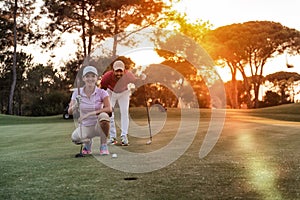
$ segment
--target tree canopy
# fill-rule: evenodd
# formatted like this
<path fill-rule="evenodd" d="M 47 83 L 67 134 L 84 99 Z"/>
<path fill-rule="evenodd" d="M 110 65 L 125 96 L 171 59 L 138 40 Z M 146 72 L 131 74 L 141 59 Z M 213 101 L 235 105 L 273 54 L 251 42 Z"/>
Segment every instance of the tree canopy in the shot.
<path fill-rule="evenodd" d="M 284 26 L 279 23 L 268 21 L 249 21 L 249 22 L 227 25 L 216 29 L 207 34 L 205 41 L 207 45 L 211 44 L 211 48 L 208 49 L 211 56 L 216 60 L 221 60 L 228 66 L 229 66 L 232 73 L 232 78 L 234 81 L 238 69 L 240 71 L 244 79 L 244 83 L 248 93 L 248 106 L 253 107 L 258 107 L 258 100 L 259 88 L 262 82 L 262 76 L 265 64 L 271 58 L 282 53 L 286 50 L 295 51 L 300 47 L 294 45 L 298 44 L 300 36 L 300 32 L 296 30 Z M 252 104 L 250 95 L 251 83 L 253 86 L 255 95 L 253 104 Z M 250 72 L 251 82 L 247 80 L 246 67 L 250 68 Z"/>
<path fill-rule="evenodd" d="M 234 102 L 235 96 L 243 94 L 241 85 L 235 86 L 236 71 L 240 71 L 244 79 L 243 83 L 248 97 L 248 105 L 253 105 L 250 96 L 250 91 L 253 87 L 257 98 L 260 84 L 265 80 L 262 75 L 265 64 L 269 59 L 283 53 L 296 54 L 300 52 L 300 42 L 299 31 L 283 26 L 279 23 L 266 21 L 252 21 L 239 24 L 233 24 L 212 30 L 209 22 L 204 22 L 200 19 L 194 22 L 188 21 L 185 14 L 181 15 L 170 9 L 172 0 L 167 1 L 147 0 L 86 0 L 79 1 L 69 0 L 44 0 L 39 14 L 36 8 L 40 5 L 37 0 L 10 0 L 1 2 L 0 15 L 0 85 L 1 89 L 0 104 L 0 113 L 7 113 L 8 108 L 11 108 L 14 114 L 25 115 L 44 115 L 57 114 L 61 112 L 69 99 L 70 91 L 80 67 L 88 63 L 106 66 L 117 57 L 117 46 L 120 53 L 121 47 L 135 47 L 136 41 L 134 37 L 137 32 L 143 39 L 148 39 L 153 36 L 143 35 L 147 27 L 159 27 L 161 34 L 156 41 L 157 53 L 166 59 L 161 63 L 151 67 L 143 72 L 153 74 L 152 78 L 158 82 L 147 86 L 152 96 L 169 106 L 176 106 L 174 91 L 178 92 L 178 97 L 191 102 L 194 96 L 198 99 L 198 103 L 202 108 L 214 103 L 209 102 L 209 94 L 217 98 L 211 100 L 225 102 L 223 98 L 224 89 L 221 85 L 219 76 L 215 74 L 214 65 L 218 62 L 230 67 L 232 74 L 232 84 L 228 87 L 237 92 L 229 92 L 232 105 L 237 104 L 242 98 Z M 72 50 L 77 55 L 62 66 L 55 66 L 51 63 L 43 64 L 33 62 L 33 56 L 25 53 L 18 47 L 41 44 L 42 50 L 49 50 L 64 42 L 61 37 L 63 33 L 80 34 L 78 48 Z M 288 79 L 284 78 L 279 81 L 280 75 L 274 75 L 277 84 L 281 89 L 281 101 L 288 98 L 287 89 L 291 87 L 293 81 L 299 80 L 296 75 Z M 102 41 L 111 40 L 111 48 L 102 47 L 109 51 L 101 52 L 94 58 L 91 53 Z M 133 98 L 132 105 L 142 105 L 137 94 Z M 159 83 L 159 81 L 163 81 L 172 87 L 173 91 Z M 45 24 L 39 24 L 39 19 L 47 19 Z M 164 32 L 165 27 L 172 27 L 172 31 Z M 250 69 L 250 74 L 246 74 L 246 68 Z M 13 88 L 10 90 L 16 95 L 10 95 L 9 88 Z M 253 107 L 258 106 L 255 98 Z M 215 63 L 210 59 L 210 55 L 214 58 Z M 269 97 L 273 97 L 273 93 L 268 93 Z M 265 78 L 274 80 L 269 76 Z M 10 101 L 7 96 L 11 96 Z M 8 106 L 10 102 L 12 106 Z"/>
<path fill-rule="evenodd" d="M 52 21 L 49 25 L 48 29 L 51 33 L 56 35 L 64 32 L 68 32 L 72 33 L 77 32 L 81 35 L 83 53 L 84 57 L 91 53 L 92 48 L 98 43 L 108 37 L 115 37 L 114 46 L 112 54 L 116 55 L 116 47 L 118 43 L 126 38 L 126 34 L 120 38 L 116 38 L 120 33 L 124 33 L 127 28 L 137 27 L 140 29 L 157 23 L 161 18 L 162 13 L 168 7 L 163 1 L 149 0 L 84 0 L 79 2 L 72 0 L 44 0 L 45 2 L 44 12 Z"/>

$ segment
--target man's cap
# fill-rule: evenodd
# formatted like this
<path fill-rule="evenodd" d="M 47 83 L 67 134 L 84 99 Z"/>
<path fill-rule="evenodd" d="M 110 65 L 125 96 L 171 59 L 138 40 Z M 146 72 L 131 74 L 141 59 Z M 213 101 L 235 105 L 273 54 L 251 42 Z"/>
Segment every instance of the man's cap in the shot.
<path fill-rule="evenodd" d="M 120 70 L 124 71 L 125 67 L 125 66 L 124 62 L 123 62 L 119 60 L 117 61 L 115 61 L 113 65 L 113 68 L 116 72 L 116 70 Z"/>
<path fill-rule="evenodd" d="M 83 71 L 83 76 L 82 74 L 83 78 L 87 73 L 92 73 L 98 76 L 98 73 L 96 68 L 92 66 L 86 66 Z"/>

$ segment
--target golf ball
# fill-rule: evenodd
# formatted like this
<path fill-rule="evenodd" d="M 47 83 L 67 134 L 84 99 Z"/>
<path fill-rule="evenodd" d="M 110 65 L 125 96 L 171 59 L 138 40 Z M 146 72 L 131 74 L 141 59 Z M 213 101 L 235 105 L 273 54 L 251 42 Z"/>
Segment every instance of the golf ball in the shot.
<path fill-rule="evenodd" d="M 112 158 L 117 158 L 117 154 L 113 153 L 115 154 L 112 154 Z"/>

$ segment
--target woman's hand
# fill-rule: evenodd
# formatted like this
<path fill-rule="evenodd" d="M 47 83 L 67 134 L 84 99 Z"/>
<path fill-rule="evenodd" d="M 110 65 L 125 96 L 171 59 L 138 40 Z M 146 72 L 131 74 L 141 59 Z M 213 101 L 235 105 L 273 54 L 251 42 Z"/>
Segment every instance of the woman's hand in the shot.
<path fill-rule="evenodd" d="M 85 119 L 91 115 L 93 115 L 94 112 L 90 112 L 90 113 L 85 114 L 87 115 L 81 116 L 78 118 L 78 123 L 80 123 Z"/>

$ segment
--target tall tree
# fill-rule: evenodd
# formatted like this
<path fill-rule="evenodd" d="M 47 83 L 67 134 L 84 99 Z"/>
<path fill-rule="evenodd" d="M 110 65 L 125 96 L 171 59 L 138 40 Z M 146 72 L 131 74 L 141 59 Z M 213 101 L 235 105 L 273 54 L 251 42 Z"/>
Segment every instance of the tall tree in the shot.
<path fill-rule="evenodd" d="M 27 92 L 25 85 L 26 85 L 25 81 L 26 71 L 27 70 L 32 67 L 32 56 L 27 54 L 23 52 L 17 52 L 16 63 L 16 79 L 17 79 L 15 88 L 14 97 L 14 101 L 13 108 L 14 114 L 18 114 L 16 115 L 22 114 L 21 108 L 23 103 L 27 97 L 26 91 Z M 13 74 L 11 73 L 13 73 L 11 69 L 11 63 L 13 63 L 13 54 L 11 51 L 7 51 L 9 52 L 2 53 L 0 57 L 2 57 L 0 59 L 3 61 L 1 69 L 1 86 L 0 88 L 1 92 L 0 99 L 1 104 L 1 108 L 0 112 L 3 113 L 8 113 L 8 109 L 10 89 L 11 82 Z M 33 93 L 29 95 L 34 95 L 34 93 Z"/>
<path fill-rule="evenodd" d="M 162 32 L 159 36 L 163 36 L 168 38 L 159 38 L 157 41 L 157 53 L 162 57 L 166 59 L 166 61 L 162 63 L 174 69 L 181 74 L 182 77 L 173 77 L 169 74 L 165 74 L 165 78 L 170 81 L 177 82 L 181 80 L 183 82 L 187 81 L 194 84 L 192 86 L 198 97 L 206 97 L 208 93 L 208 89 L 211 96 L 211 106 L 218 108 L 223 108 L 225 103 L 225 93 L 223 89 L 222 84 L 213 67 L 214 65 L 213 61 L 203 48 L 193 39 L 177 32 Z M 160 71 L 158 75 L 163 75 Z M 185 90 L 180 92 L 186 92 Z"/>
<path fill-rule="evenodd" d="M 17 11 L 18 7 L 17 0 L 14 1 L 13 15 L 13 19 L 14 23 L 13 28 L 13 37 L 14 35 L 13 44 L 13 56 L 12 73 L 12 80 L 11 87 L 10 91 L 9 100 L 8 110 L 9 114 L 13 114 L 13 100 L 16 83 L 16 77 L 17 79 L 16 70 L 16 62 L 17 44 L 17 35 L 16 28 L 17 24 L 16 20 L 17 16 Z"/>
<path fill-rule="evenodd" d="M 281 100 L 280 98 L 280 103 L 284 104 L 285 103 L 290 102 L 294 102 L 295 90 L 295 82 L 298 82 L 300 79 L 300 74 L 299 74 L 295 72 L 284 72 L 282 71 L 267 75 L 264 80 L 265 82 L 268 81 L 274 84 L 274 92 L 276 92 L 280 94 Z M 289 100 L 287 99 L 290 97 L 291 97 Z"/>
<path fill-rule="evenodd" d="M 209 33 L 206 37 L 206 43 L 212 45 L 208 52 L 217 60 L 221 60 L 228 66 L 229 66 L 232 73 L 232 83 L 236 84 L 235 78 L 237 71 L 240 71 L 243 77 L 246 90 L 247 90 L 248 100 L 248 106 L 257 108 L 258 104 L 259 88 L 262 82 L 262 76 L 265 64 L 269 59 L 282 53 L 287 49 L 299 49 L 300 32 L 296 30 L 284 26 L 279 23 L 267 21 L 251 21 L 240 24 L 233 24 L 217 28 Z M 252 103 L 250 94 L 251 84 L 252 84 L 254 91 L 254 100 Z M 246 70 L 247 66 L 250 70 L 251 76 L 251 83 L 247 78 Z M 238 91 L 235 89 L 232 91 L 236 97 Z"/>
<path fill-rule="evenodd" d="M 213 67 L 214 65 L 213 61 L 207 53 L 203 41 L 204 36 L 209 32 L 212 26 L 208 21 L 202 21 L 200 18 L 193 22 L 189 21 L 185 13 L 182 14 L 175 11 L 171 11 L 169 16 L 166 19 L 159 27 L 166 28 L 172 27 L 172 32 L 163 31 L 157 31 L 156 36 L 156 41 L 157 51 L 160 56 L 165 58 L 168 62 L 172 62 L 175 64 L 170 66 L 180 72 L 189 82 L 194 84 L 194 90 L 197 91 L 198 99 L 202 98 L 200 104 L 207 106 L 207 100 L 206 98 L 208 93 L 207 88 L 208 86 L 211 97 L 210 103 L 219 108 L 224 107 L 225 99 L 225 94 L 223 95 L 219 86 L 223 84 L 219 81 L 220 79 L 215 72 Z M 203 82 L 207 85 L 203 87 Z"/>
<path fill-rule="evenodd" d="M 32 6 L 35 1 L 25 0 L 13 0 L 2 2 L 0 11 L 1 15 L 0 22 L 1 31 L 1 35 L 0 44 L 1 42 L 0 52 L 5 52 L 13 47 L 13 62 L 9 65 L 11 66 L 12 76 L 9 96 L 8 111 L 9 114 L 13 114 L 13 106 L 14 96 L 17 79 L 17 71 L 16 73 L 17 65 L 16 67 L 17 61 L 17 43 L 21 45 L 27 44 L 32 41 L 32 34 L 29 28 L 31 24 L 28 16 L 34 11 Z M 2 59 L 0 62 L 5 62 Z"/>
<path fill-rule="evenodd" d="M 210 57 L 207 53 L 205 44 L 203 40 L 207 33 L 211 30 L 212 24 L 208 21 L 202 21 L 200 18 L 193 22 L 188 20 L 186 13 L 183 14 L 171 11 L 165 22 L 161 24 L 161 27 L 173 27 L 172 34 L 162 31 L 162 33 L 157 32 L 158 38 L 163 38 L 167 36 L 169 38 L 163 39 L 157 39 L 157 49 L 169 50 L 170 52 L 158 50 L 158 54 L 168 60 L 177 63 L 177 67 L 171 66 L 173 67 L 184 75 L 187 80 L 195 85 L 194 90 L 197 91 L 198 99 L 201 99 L 200 106 L 207 104 L 203 102 L 210 102 L 206 99 L 207 95 L 207 88 L 203 87 L 203 83 L 199 85 L 199 80 L 205 83 L 209 90 L 211 103 L 211 106 L 218 108 L 224 108 L 226 99 L 223 83 L 213 67 L 215 65 Z M 183 63 L 189 61 L 189 66 Z M 187 58 L 187 61 L 183 60 Z"/>
<path fill-rule="evenodd" d="M 120 35 L 130 26 L 135 26 L 139 29 L 147 27 L 156 23 L 164 9 L 167 7 L 165 3 L 161 1 L 151 0 L 83 0 L 79 1 L 69 0 L 44 0 L 45 4 L 44 11 L 52 21 L 49 25 L 49 32 L 56 34 L 58 30 L 61 33 L 67 32 L 72 33 L 80 33 L 81 37 L 84 57 L 91 53 L 92 48 L 101 41 L 108 37 L 114 37 L 113 52 L 111 53 L 115 56 L 118 43 L 129 35 Z"/>

